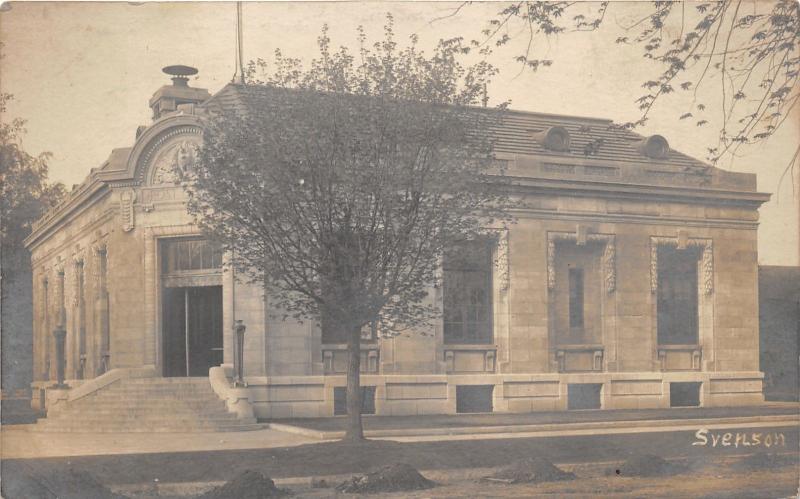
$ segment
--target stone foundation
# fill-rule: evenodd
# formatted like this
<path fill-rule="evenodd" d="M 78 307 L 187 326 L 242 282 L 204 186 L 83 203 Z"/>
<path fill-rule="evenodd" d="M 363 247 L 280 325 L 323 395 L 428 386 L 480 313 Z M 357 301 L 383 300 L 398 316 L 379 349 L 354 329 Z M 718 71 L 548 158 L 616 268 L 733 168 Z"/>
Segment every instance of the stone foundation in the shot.
<path fill-rule="evenodd" d="M 700 407 L 738 406 L 763 404 L 762 385 L 763 374 L 759 372 L 654 372 L 648 373 L 497 374 L 454 375 L 362 375 L 362 386 L 375 386 L 375 414 L 396 416 L 450 414 L 456 414 L 456 387 L 460 385 L 493 385 L 493 413 L 518 413 L 567 410 L 567 393 L 569 384 L 601 384 L 601 409 L 649 409 L 670 407 L 670 382 L 700 382 Z M 261 419 L 320 417 L 332 416 L 334 412 L 334 387 L 346 386 L 345 376 L 303 376 L 299 377 L 257 377 L 247 378 L 249 397 L 256 416 Z"/>

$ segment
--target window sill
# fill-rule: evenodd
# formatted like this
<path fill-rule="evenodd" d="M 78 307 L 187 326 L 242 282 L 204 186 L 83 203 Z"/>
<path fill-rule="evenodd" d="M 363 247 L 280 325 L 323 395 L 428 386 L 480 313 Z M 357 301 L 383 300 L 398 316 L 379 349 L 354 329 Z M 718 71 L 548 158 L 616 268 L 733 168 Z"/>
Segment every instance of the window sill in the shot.
<path fill-rule="evenodd" d="M 346 343 L 329 343 L 327 344 L 322 344 L 321 347 L 322 350 L 331 350 L 342 351 L 347 350 L 348 346 Z M 380 346 L 377 341 L 373 341 L 367 342 L 362 341 L 360 346 L 362 351 L 365 350 L 378 350 Z"/>
<path fill-rule="evenodd" d="M 600 344 L 562 344 L 560 345 L 556 345 L 555 350 L 571 351 L 604 351 L 604 345 Z"/>
<path fill-rule="evenodd" d="M 455 343 L 449 344 L 447 343 L 443 345 L 444 350 L 476 351 L 493 350 L 498 350 L 498 345 L 491 343 L 478 344 L 480 343 Z"/>
<path fill-rule="evenodd" d="M 701 350 L 701 346 L 698 344 L 658 344 L 657 346 L 658 350 L 684 351 L 691 350 Z"/>
<path fill-rule="evenodd" d="M 699 345 L 688 344 L 684 345 L 658 345 L 656 350 L 659 363 L 662 371 L 697 371 L 701 370 L 702 353 L 702 347 Z"/>

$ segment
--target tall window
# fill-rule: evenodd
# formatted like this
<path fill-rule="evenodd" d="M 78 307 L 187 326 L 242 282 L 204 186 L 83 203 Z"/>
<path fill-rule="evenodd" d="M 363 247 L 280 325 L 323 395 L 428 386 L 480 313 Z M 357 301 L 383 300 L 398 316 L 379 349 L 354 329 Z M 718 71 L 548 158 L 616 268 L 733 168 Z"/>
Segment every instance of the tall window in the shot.
<path fill-rule="evenodd" d="M 463 242 L 445 254 L 443 269 L 444 317 L 444 342 L 452 344 L 460 343 L 469 344 L 478 344 L 491 343 L 493 339 L 492 324 L 492 246 L 489 240 L 481 240 Z"/>
<path fill-rule="evenodd" d="M 163 259 L 162 263 L 163 267 L 162 272 L 166 274 L 178 271 L 188 271 L 197 270 L 216 269 L 222 267 L 222 250 L 221 246 L 206 240 L 198 239 L 192 239 L 190 240 L 168 240 L 164 241 Z"/>
<path fill-rule="evenodd" d="M 320 328 L 321 326 L 321 340 L 324 345 L 343 344 L 348 342 L 349 335 L 347 330 L 339 324 L 334 321 L 329 315 L 323 312 L 321 315 Z M 369 342 L 377 339 L 377 321 L 362 327 L 361 333 L 361 342 Z"/>
<path fill-rule="evenodd" d="M 569 324 L 570 328 L 583 328 L 584 324 L 584 273 L 582 268 L 569 268 Z"/>
<path fill-rule="evenodd" d="M 658 247 L 657 330 L 658 343 L 663 345 L 678 344 L 694 345 L 698 343 L 698 262 L 700 255 L 698 248 L 689 248 L 681 250 L 671 247 Z"/>
<path fill-rule="evenodd" d="M 83 379 L 86 374 L 87 349 L 86 326 L 86 312 L 85 289 L 85 268 L 82 260 L 75 265 L 77 293 L 77 325 L 78 331 L 79 365 L 77 374 L 79 379 Z"/>
<path fill-rule="evenodd" d="M 44 354 L 43 373 L 43 379 L 49 380 L 50 376 L 50 337 L 52 333 L 50 330 L 49 316 L 49 312 L 48 308 L 49 304 L 49 282 L 46 277 L 43 281 L 42 306 L 42 311 L 43 343 Z"/>

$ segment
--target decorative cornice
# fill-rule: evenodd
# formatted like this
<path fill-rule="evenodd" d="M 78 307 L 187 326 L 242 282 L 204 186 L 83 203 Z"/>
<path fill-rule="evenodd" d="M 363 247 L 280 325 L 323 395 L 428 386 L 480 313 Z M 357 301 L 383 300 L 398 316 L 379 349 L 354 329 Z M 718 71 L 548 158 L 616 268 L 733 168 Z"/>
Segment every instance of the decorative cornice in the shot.
<path fill-rule="evenodd" d="M 694 219 L 670 217 L 654 215 L 640 215 L 630 214 L 620 215 L 601 212 L 576 212 L 556 211 L 556 209 L 526 209 L 516 208 L 508 211 L 517 218 L 526 218 L 540 220 L 553 220 L 592 223 L 604 223 L 654 225 L 680 227 L 714 228 L 746 230 L 756 230 L 760 224 L 756 221 L 741 221 L 730 219 L 714 219 L 698 218 Z"/>
<path fill-rule="evenodd" d="M 521 194 L 557 194 L 569 196 L 607 198 L 616 200 L 627 199 L 651 202 L 658 201 L 672 201 L 706 205 L 732 205 L 756 208 L 770 199 L 770 194 L 757 192 L 681 186 L 638 184 L 615 182 L 606 182 L 583 179 L 545 178 L 511 176 L 507 177 L 512 183 L 511 191 Z"/>

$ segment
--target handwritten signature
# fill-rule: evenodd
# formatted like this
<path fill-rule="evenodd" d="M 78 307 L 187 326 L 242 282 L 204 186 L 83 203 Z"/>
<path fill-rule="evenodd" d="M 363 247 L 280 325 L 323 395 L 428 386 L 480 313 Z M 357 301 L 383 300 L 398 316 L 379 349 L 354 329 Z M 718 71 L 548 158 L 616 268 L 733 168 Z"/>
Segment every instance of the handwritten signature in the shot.
<path fill-rule="evenodd" d="M 701 428 L 695 434 L 696 441 L 691 444 L 694 446 L 728 447 L 732 446 L 737 448 L 741 445 L 746 447 L 755 446 L 755 447 L 762 446 L 767 448 L 778 446 L 786 446 L 785 437 L 783 433 L 775 432 L 761 433 L 763 432 L 727 432 L 723 433 L 719 432 L 711 432 L 707 429 Z"/>

